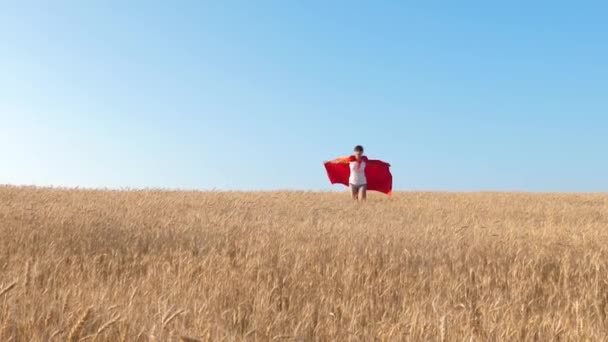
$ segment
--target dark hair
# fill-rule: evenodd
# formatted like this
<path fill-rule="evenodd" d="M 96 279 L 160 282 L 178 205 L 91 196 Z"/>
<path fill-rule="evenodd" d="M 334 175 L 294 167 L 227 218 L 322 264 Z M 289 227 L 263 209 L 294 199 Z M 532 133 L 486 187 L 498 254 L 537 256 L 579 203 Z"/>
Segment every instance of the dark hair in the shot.
<path fill-rule="evenodd" d="M 354 147 L 354 151 L 357 152 L 364 152 L 364 150 L 363 146 L 359 145 L 358 145 Z"/>

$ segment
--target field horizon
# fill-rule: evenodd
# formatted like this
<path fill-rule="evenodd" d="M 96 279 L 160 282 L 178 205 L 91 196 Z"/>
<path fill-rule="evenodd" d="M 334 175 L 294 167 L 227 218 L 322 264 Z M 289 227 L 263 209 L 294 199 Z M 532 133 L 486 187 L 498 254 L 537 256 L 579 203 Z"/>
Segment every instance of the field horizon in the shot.
<path fill-rule="evenodd" d="M 608 334 L 608 195 L 603 193 L 398 191 L 390 198 L 376 193 L 363 205 L 354 205 L 345 191 L 209 191 L 166 189 L 94 189 L 0 185 L 0 341 L 369 341 L 607 340 Z"/>
<path fill-rule="evenodd" d="M 256 193 L 302 193 L 325 194 L 333 194 L 348 193 L 348 188 L 341 185 L 335 185 L 329 189 L 251 189 L 191 188 L 169 187 L 111 187 L 51 185 L 19 184 L 4 184 L 0 183 L 0 188 L 10 189 L 13 188 L 21 189 L 44 190 L 80 191 L 109 192 L 164 192 L 171 193 L 175 192 L 194 193 L 241 193 L 245 194 Z M 426 189 L 397 189 L 392 191 L 392 195 L 421 193 L 426 194 L 518 194 L 541 195 L 608 195 L 608 191 L 568 191 L 546 190 L 520 190 L 516 189 L 508 190 L 486 189 L 458 190 Z M 387 195 L 372 191 L 367 191 L 371 196 L 380 197 L 387 197 Z"/>

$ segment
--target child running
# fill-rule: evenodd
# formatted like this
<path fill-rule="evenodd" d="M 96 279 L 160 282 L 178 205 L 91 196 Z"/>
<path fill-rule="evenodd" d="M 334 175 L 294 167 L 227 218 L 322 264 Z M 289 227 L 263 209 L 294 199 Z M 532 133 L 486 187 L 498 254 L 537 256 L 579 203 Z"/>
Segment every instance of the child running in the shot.
<path fill-rule="evenodd" d="M 365 170 L 369 162 L 368 158 L 364 154 L 364 148 L 360 145 L 355 146 L 353 155 L 349 157 L 339 158 L 330 161 L 330 163 L 341 164 L 349 164 L 350 173 L 349 180 L 349 185 L 351 192 L 351 196 L 353 200 L 364 201 L 367 199 L 367 179 Z"/>

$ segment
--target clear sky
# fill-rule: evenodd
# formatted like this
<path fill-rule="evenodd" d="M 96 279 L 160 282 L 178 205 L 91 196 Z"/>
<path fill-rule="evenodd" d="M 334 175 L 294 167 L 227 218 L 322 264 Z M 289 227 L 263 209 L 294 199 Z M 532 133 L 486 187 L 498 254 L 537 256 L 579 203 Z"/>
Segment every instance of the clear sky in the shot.
<path fill-rule="evenodd" d="M 0 183 L 95 187 L 153 187 L 199 189 L 330 189 L 321 161 L 350 153 L 354 145 L 363 143 L 369 156 L 390 162 L 397 190 L 453 190 L 608 191 L 608 6 L 605 2 L 511 1 L 276 1 L 7 1 L 0 4 Z"/>

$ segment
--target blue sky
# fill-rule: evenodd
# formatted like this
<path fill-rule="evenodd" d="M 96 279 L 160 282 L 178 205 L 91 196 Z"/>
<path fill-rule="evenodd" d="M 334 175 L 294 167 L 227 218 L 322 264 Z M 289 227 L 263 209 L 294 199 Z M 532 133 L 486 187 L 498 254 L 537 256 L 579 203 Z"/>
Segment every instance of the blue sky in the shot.
<path fill-rule="evenodd" d="M 276 1 L 53 1 L 3 2 L 0 12 L 0 183 L 95 187 L 153 187 L 199 189 L 330 189 L 321 161 L 349 153 L 355 144 L 363 144 L 369 156 L 391 162 L 397 190 L 439 190 L 608 191 L 607 135 L 608 123 L 608 6 L 601 2 L 511 1 Z"/>

